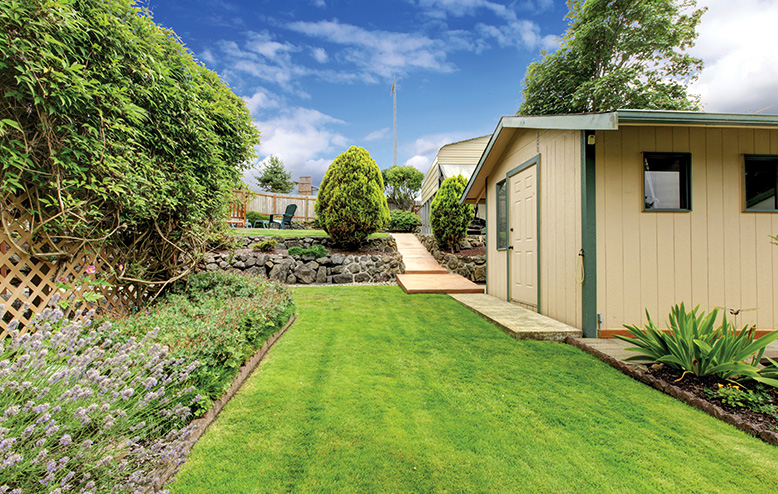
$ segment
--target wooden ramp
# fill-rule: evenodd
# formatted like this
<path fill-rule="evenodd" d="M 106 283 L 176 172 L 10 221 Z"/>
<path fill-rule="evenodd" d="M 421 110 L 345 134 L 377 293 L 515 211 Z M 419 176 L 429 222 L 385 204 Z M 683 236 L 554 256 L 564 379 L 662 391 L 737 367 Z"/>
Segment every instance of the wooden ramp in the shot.
<path fill-rule="evenodd" d="M 398 250 L 402 256 L 405 267 L 405 273 L 397 275 L 397 282 L 406 293 L 484 293 L 484 287 L 456 274 L 451 274 L 435 260 L 413 234 L 392 234 L 397 243 Z"/>

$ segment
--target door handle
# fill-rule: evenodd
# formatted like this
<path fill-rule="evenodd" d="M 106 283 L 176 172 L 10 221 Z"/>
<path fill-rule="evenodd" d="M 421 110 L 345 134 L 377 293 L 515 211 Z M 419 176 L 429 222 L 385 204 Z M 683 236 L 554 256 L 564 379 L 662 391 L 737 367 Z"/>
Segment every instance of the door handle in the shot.
<path fill-rule="evenodd" d="M 513 250 L 514 248 L 514 246 L 508 246 L 508 250 Z"/>

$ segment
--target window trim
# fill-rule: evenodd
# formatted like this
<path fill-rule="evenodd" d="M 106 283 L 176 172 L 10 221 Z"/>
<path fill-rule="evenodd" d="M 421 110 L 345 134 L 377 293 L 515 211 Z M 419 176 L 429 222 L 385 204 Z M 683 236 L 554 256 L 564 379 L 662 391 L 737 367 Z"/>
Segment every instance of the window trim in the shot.
<path fill-rule="evenodd" d="M 751 213 L 778 213 L 778 208 L 770 210 L 758 209 L 751 209 L 747 207 L 746 184 L 745 176 L 746 172 L 746 160 L 778 160 L 778 155 L 764 154 L 743 154 L 741 175 L 742 185 L 742 205 L 743 207 L 742 212 Z M 776 163 L 776 168 L 778 168 L 778 163 Z M 776 191 L 777 195 L 778 191 Z"/>
<path fill-rule="evenodd" d="M 641 152 L 642 184 L 643 198 L 641 198 L 642 208 L 642 212 L 650 213 L 655 212 L 690 212 L 693 210 L 692 195 L 692 155 L 688 152 Z M 645 204 L 646 178 L 645 162 L 648 157 L 655 158 L 669 158 L 682 157 L 686 159 L 687 166 L 685 181 L 683 184 L 683 175 L 682 173 L 681 194 L 687 194 L 687 208 L 656 208 L 646 209 Z"/>
<path fill-rule="evenodd" d="M 495 229 L 496 239 L 496 251 L 507 251 L 509 242 L 508 239 L 509 220 L 508 216 L 508 202 L 507 179 L 503 179 L 495 184 L 496 197 L 495 217 L 496 225 Z M 504 234 L 504 241 L 501 245 L 500 238 L 501 231 L 500 218 L 500 190 L 501 186 L 505 191 L 505 195 L 506 199 L 505 204 L 505 228 L 503 232 Z"/>

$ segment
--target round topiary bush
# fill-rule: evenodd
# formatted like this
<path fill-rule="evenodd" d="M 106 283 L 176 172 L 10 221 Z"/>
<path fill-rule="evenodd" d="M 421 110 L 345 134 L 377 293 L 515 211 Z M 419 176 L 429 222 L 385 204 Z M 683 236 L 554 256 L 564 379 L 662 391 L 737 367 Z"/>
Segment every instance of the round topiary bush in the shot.
<path fill-rule="evenodd" d="M 413 232 L 421 223 L 419 216 L 412 212 L 400 210 L 392 210 L 390 213 L 390 221 L 387 228 L 389 231 L 400 232 Z"/>
<path fill-rule="evenodd" d="M 384 187 L 380 169 L 365 149 L 353 146 L 336 158 L 329 167 L 322 181 L 315 207 L 316 214 L 322 227 L 336 243 L 355 248 L 369 235 L 383 228 L 389 222 L 389 213 L 386 198 L 383 193 Z"/>
<path fill-rule="evenodd" d="M 468 204 L 461 204 L 460 199 L 467 185 L 467 180 L 461 175 L 446 179 L 441 186 L 432 202 L 431 207 L 430 221 L 433 234 L 441 248 L 447 247 L 453 250 L 458 247 L 460 241 L 465 238 L 468 226 L 473 216 L 473 206 Z"/>

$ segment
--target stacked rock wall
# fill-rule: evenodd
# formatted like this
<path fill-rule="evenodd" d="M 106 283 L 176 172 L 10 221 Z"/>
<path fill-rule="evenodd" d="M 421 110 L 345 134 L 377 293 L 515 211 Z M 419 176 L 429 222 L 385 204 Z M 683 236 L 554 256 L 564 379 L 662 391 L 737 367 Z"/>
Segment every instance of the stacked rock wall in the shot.
<path fill-rule="evenodd" d="M 474 282 L 483 283 L 486 281 L 486 255 L 472 256 L 458 256 L 445 251 L 441 251 L 434 236 L 417 233 L 416 236 L 424 246 L 441 266 L 445 267 L 450 273 L 458 274 Z M 460 244 L 460 249 L 470 249 L 480 247 L 484 245 L 484 236 L 467 236 Z"/>
<path fill-rule="evenodd" d="M 237 251 L 224 252 L 207 254 L 204 260 L 204 269 L 211 271 L 218 270 L 262 275 L 287 284 L 314 284 L 381 283 L 395 280 L 397 274 L 404 272 L 405 268 L 401 255 L 397 252 L 395 239 L 391 237 L 370 239 L 363 243 L 362 248 L 382 252 L 381 254 L 349 254 L 335 253 L 319 258 L 257 252 L 250 250 L 254 244 L 274 237 L 245 237 L 239 240 L 244 248 Z M 277 241 L 276 250 L 284 250 L 294 246 L 306 249 L 314 245 L 323 245 L 328 248 L 332 247 L 332 239 L 316 237 L 295 237 L 287 238 L 275 237 Z"/>

